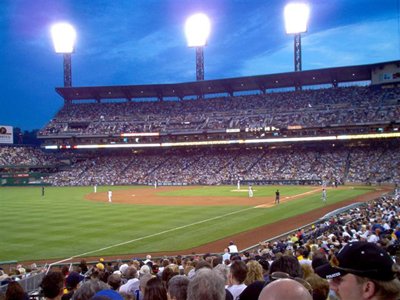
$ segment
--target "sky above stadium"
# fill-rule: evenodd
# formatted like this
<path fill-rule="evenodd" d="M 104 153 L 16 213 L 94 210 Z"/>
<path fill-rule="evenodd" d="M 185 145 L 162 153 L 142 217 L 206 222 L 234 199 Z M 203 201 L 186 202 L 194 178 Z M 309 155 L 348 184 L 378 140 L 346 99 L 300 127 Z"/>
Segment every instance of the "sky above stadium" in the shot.
<path fill-rule="evenodd" d="M 286 0 L 95 0 L 88 1 L 74 0 L 6 0 L 0 2 L 0 32 L 2 43 L 0 47 L 0 77 L 2 90 L 0 116 L 0 125 L 9 125 L 26 130 L 42 128 L 63 105 L 63 101 L 54 88 L 63 86 L 63 56 L 54 52 L 50 34 L 50 26 L 55 22 L 66 21 L 74 25 L 77 32 L 77 40 L 72 60 L 72 86 L 125 85 L 186 82 L 195 80 L 195 50 L 187 47 L 184 26 L 187 17 L 196 12 L 202 12 L 208 15 L 211 21 L 211 33 L 204 51 L 205 79 L 214 79 L 277 73 L 293 71 L 293 37 L 285 33 L 283 11 Z M 374 63 L 400 59 L 400 0 L 308 0 L 311 8 L 308 30 L 302 37 L 302 58 L 303 70 Z"/>

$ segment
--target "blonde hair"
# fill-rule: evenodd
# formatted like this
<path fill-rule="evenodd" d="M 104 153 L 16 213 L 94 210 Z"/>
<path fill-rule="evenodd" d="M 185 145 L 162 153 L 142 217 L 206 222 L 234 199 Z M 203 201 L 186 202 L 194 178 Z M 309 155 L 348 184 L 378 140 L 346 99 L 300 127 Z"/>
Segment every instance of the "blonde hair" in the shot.
<path fill-rule="evenodd" d="M 369 281 L 373 282 L 375 287 L 375 294 L 378 299 L 385 300 L 395 300 L 399 299 L 400 295 L 400 281 L 398 278 L 388 281 L 377 280 L 365 277 L 362 277 L 355 275 L 356 277 L 357 283 L 362 284 Z"/>
<path fill-rule="evenodd" d="M 261 264 L 254 260 L 251 260 L 246 264 L 248 269 L 246 279 L 244 280 L 244 284 L 248 285 L 254 282 L 255 281 L 262 281 L 264 280 L 263 275 L 263 269 L 261 265 Z"/>

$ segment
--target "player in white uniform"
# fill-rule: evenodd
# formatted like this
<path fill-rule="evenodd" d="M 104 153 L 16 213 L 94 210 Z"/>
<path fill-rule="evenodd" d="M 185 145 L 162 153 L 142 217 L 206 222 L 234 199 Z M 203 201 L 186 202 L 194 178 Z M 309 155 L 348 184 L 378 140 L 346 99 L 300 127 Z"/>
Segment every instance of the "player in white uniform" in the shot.
<path fill-rule="evenodd" d="M 240 180 L 238 180 L 237 183 L 237 190 L 240 190 Z"/>
<path fill-rule="evenodd" d="M 326 203 L 327 197 L 326 189 L 324 188 L 323 187 L 322 194 L 322 199 L 324 203 Z"/>
<path fill-rule="evenodd" d="M 254 194 L 253 191 L 252 187 L 253 186 L 249 185 L 248 190 L 248 195 L 251 199 L 252 198 Z"/>
<path fill-rule="evenodd" d="M 108 192 L 108 202 L 111 203 L 112 203 L 112 192 L 110 189 Z"/>

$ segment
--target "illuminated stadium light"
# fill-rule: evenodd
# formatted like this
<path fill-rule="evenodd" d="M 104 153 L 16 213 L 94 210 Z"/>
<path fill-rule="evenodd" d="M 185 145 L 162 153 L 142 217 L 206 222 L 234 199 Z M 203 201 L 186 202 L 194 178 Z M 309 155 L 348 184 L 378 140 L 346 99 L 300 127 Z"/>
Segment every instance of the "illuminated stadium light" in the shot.
<path fill-rule="evenodd" d="M 63 54 L 64 58 L 64 87 L 71 87 L 72 85 L 71 55 L 74 51 L 74 49 L 76 38 L 76 32 L 73 26 L 67 23 L 57 23 L 51 27 L 51 34 L 55 50 L 55 52 Z"/>
<path fill-rule="evenodd" d="M 71 53 L 74 51 L 74 47 L 76 39 L 76 32 L 73 26 L 67 23 L 57 23 L 51 27 L 51 33 L 54 46 L 56 54 L 57 53 Z"/>
<path fill-rule="evenodd" d="M 207 42 L 211 29 L 211 24 L 209 19 L 206 15 L 202 13 L 198 13 L 189 17 L 185 24 L 185 32 L 187 40 L 188 46 L 196 48 L 196 81 L 204 80 L 204 54 L 203 49 Z"/>
<path fill-rule="evenodd" d="M 294 34 L 294 61 L 295 71 L 302 71 L 301 50 L 301 33 L 306 32 L 310 13 L 310 7 L 305 3 L 290 3 L 285 6 L 284 10 L 285 26 L 287 34 Z M 295 88 L 299 91 L 300 86 Z"/>
<path fill-rule="evenodd" d="M 290 3 L 285 6 L 284 11 L 285 22 L 286 34 L 294 34 L 306 32 L 310 13 L 310 9 L 308 5 L 304 3 Z"/>
<path fill-rule="evenodd" d="M 141 132 L 139 133 L 123 133 L 119 136 L 124 137 L 137 137 L 154 136 L 160 136 L 160 133 L 158 132 Z"/>
<path fill-rule="evenodd" d="M 187 39 L 188 45 L 190 47 L 198 47 L 207 45 L 207 40 L 209 36 L 211 28 L 211 24 L 209 18 L 205 14 L 199 13 L 194 15 L 193 15 L 188 18 L 185 24 L 185 31 Z"/>

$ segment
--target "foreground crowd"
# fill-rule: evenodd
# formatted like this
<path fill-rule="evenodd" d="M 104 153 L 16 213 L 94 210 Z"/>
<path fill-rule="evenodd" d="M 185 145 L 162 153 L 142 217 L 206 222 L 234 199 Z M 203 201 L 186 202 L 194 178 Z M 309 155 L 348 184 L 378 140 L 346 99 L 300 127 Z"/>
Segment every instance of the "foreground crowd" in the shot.
<path fill-rule="evenodd" d="M 263 300 L 282 299 L 316 300 L 337 299 L 343 300 L 360 299 L 396 300 L 400 298 L 399 266 L 394 262 L 400 248 L 400 194 L 398 190 L 392 195 L 387 195 L 361 206 L 341 213 L 322 223 L 304 230 L 299 230 L 285 239 L 260 244 L 259 248 L 250 252 L 240 252 L 232 241 L 224 250 L 224 254 L 211 254 L 168 257 L 153 259 L 149 254 L 145 260 L 133 259 L 128 262 L 106 262 L 102 259 L 88 266 L 83 259 L 79 265 L 70 268 L 66 265 L 59 271 L 52 269 L 43 279 L 41 285 L 41 295 L 48 299 L 63 300 L 86 300 L 191 299 L 259 299 Z M 5 300 L 25 300 L 26 295 L 16 281 L 7 281 L 8 285 Z"/>

